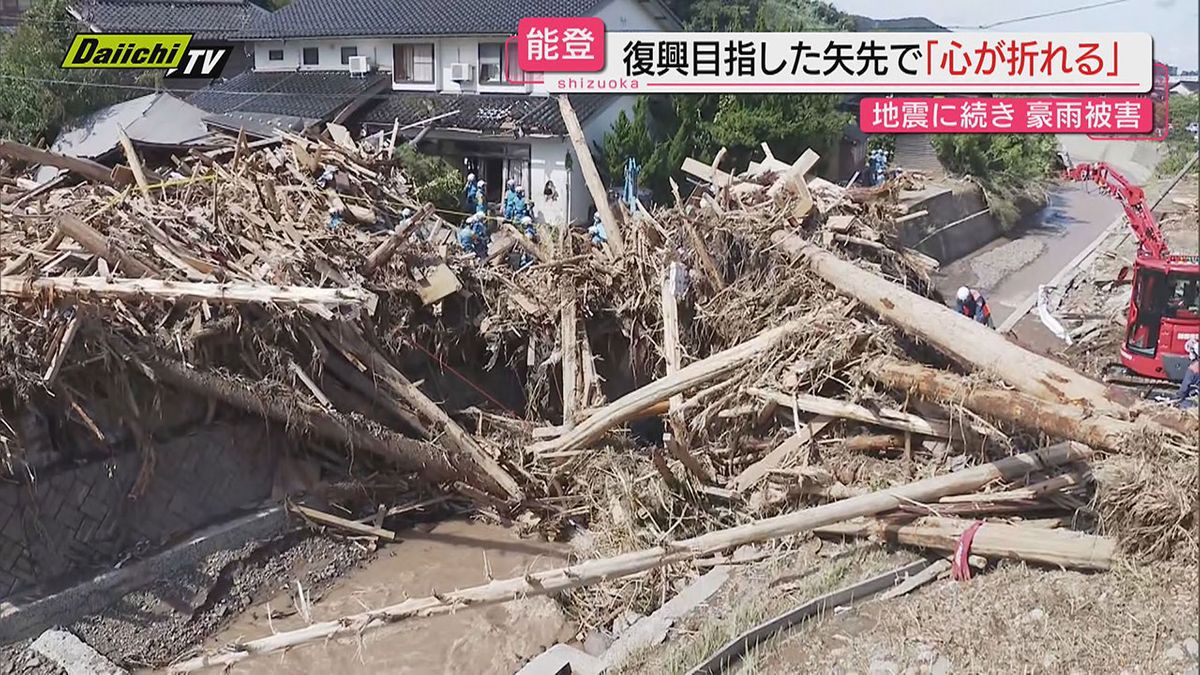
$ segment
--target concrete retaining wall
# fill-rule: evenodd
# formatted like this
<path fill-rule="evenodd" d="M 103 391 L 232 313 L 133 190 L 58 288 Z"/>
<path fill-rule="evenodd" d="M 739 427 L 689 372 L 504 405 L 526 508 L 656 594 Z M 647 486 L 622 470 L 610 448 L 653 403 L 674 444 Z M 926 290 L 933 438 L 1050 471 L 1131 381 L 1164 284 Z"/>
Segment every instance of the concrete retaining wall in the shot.
<path fill-rule="evenodd" d="M 944 263 L 950 262 L 970 253 L 999 237 L 1002 233 L 999 221 L 989 212 L 981 189 L 973 183 L 955 182 L 931 187 L 902 197 L 911 212 L 926 210 L 928 214 L 901 224 L 899 234 L 902 242 Z"/>

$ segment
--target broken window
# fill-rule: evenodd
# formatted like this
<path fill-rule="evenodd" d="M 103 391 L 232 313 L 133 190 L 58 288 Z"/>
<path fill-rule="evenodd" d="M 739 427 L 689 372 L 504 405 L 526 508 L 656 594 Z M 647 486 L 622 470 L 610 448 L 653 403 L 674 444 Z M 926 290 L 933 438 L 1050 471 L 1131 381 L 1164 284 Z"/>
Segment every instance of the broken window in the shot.
<path fill-rule="evenodd" d="M 400 83 L 434 83 L 434 46 L 431 42 L 423 44 L 400 44 L 394 45 L 394 81 Z"/>

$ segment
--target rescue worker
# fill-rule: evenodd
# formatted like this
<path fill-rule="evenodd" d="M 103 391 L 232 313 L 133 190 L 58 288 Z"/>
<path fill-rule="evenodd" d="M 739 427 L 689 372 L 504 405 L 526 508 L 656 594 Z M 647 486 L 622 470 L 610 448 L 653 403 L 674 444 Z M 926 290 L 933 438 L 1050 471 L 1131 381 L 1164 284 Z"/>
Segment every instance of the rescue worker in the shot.
<path fill-rule="evenodd" d="M 483 179 L 477 182 L 477 187 L 474 205 L 474 211 L 476 214 L 485 215 L 487 211 L 486 190 L 485 191 L 486 183 Z"/>
<path fill-rule="evenodd" d="M 538 232 L 531 217 L 527 215 L 521 218 L 520 223 L 524 235 L 536 244 L 539 241 Z M 535 261 L 533 256 L 522 247 L 520 247 L 520 255 L 517 262 L 516 269 L 522 269 L 533 264 Z"/>
<path fill-rule="evenodd" d="M 588 232 L 591 236 L 593 245 L 599 247 L 607 242 L 607 234 L 599 214 L 598 212 L 593 215 L 593 224 L 588 228 Z"/>
<path fill-rule="evenodd" d="M 514 222 L 519 222 L 528 215 L 524 192 L 523 186 L 517 186 L 515 190 L 511 206 L 511 214 L 508 219 Z"/>
<path fill-rule="evenodd" d="M 483 216 L 477 213 L 469 217 L 464 223 L 458 234 L 459 242 L 464 251 L 474 253 L 478 259 L 487 258 L 490 239 L 485 220 Z"/>
<path fill-rule="evenodd" d="M 992 317 L 985 298 L 979 291 L 964 287 L 958 289 L 956 297 L 956 311 L 986 326 L 994 328 Z"/>
<path fill-rule="evenodd" d="M 1195 397 L 1200 394 L 1200 340 L 1191 337 L 1185 345 L 1185 350 L 1189 358 L 1189 364 L 1185 373 L 1180 387 L 1175 396 L 1174 401 L 1176 405 L 1182 408 L 1191 408 L 1197 405 Z"/>
<path fill-rule="evenodd" d="M 505 220 L 514 221 L 515 219 L 512 214 L 512 209 L 513 203 L 516 197 L 516 183 L 514 179 L 509 179 L 506 184 L 506 188 L 503 199 L 502 207 Z"/>
<path fill-rule="evenodd" d="M 476 181 L 476 177 L 474 173 L 469 173 L 464 188 L 464 204 L 469 212 L 475 205 L 479 186 Z"/>

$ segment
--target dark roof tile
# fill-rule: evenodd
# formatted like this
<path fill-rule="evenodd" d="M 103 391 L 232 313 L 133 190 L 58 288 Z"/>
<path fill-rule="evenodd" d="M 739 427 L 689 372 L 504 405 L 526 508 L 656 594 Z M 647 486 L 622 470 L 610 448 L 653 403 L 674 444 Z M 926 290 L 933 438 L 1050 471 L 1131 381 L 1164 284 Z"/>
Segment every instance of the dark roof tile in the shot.
<path fill-rule="evenodd" d="M 356 119 L 362 123 L 390 126 L 398 119 L 400 126 L 412 124 L 458 109 L 458 114 L 437 120 L 433 123 L 436 128 L 462 130 L 494 135 L 566 135 L 557 100 L 551 97 L 516 94 L 476 94 L 458 95 L 392 91 L 379 103 L 369 108 Z M 608 95 L 578 95 L 568 97 L 581 122 L 593 116 L 608 106 L 616 97 Z"/>
<path fill-rule="evenodd" d="M 165 32 L 193 33 L 198 40 L 227 40 L 246 28 L 256 18 L 268 16 L 268 12 L 246 0 L 84 0 L 72 6 L 82 20 L 100 31 L 111 33 Z"/>
<path fill-rule="evenodd" d="M 234 77 L 196 92 L 187 99 L 189 103 L 209 112 L 226 114 L 239 113 L 262 113 L 314 119 L 328 119 L 347 104 L 366 92 L 385 85 L 391 80 L 388 73 L 376 73 L 366 77 L 351 77 L 346 70 L 324 71 L 244 72 Z"/>
<path fill-rule="evenodd" d="M 239 37 L 246 39 L 346 36 L 449 35 L 473 35 L 478 34 L 507 35 L 514 34 L 522 17 L 593 16 L 609 0 L 508 0 L 504 2 L 481 2 L 474 0 L 293 0 L 290 4 L 253 22 Z"/>

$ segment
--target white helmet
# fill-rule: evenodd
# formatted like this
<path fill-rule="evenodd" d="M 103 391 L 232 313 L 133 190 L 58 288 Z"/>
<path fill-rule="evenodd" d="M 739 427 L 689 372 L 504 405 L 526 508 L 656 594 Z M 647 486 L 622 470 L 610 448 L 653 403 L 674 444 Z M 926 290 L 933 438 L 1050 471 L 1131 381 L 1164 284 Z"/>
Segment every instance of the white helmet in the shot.
<path fill-rule="evenodd" d="M 533 220 L 531 216 L 526 215 L 522 218 L 521 223 L 524 225 L 529 225 L 533 223 Z"/>
<path fill-rule="evenodd" d="M 963 286 L 958 289 L 957 294 L 957 299 L 963 302 L 967 301 L 970 296 L 970 291 L 967 287 Z"/>
<path fill-rule="evenodd" d="M 484 187 L 486 184 L 486 182 L 482 179 L 478 181 L 477 184 L 480 187 Z"/>
<path fill-rule="evenodd" d="M 519 185 L 517 186 L 516 187 L 516 192 L 519 193 L 524 193 L 524 187 Z"/>
<path fill-rule="evenodd" d="M 404 218 L 409 218 L 413 215 L 411 214 L 413 213 L 411 209 L 406 208 L 402 210 L 401 216 Z"/>
<path fill-rule="evenodd" d="M 476 178 L 475 174 L 471 173 L 469 173 L 467 177 L 467 181 L 470 182 L 470 181 L 474 181 Z"/>

